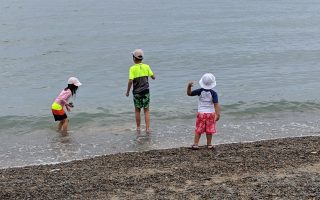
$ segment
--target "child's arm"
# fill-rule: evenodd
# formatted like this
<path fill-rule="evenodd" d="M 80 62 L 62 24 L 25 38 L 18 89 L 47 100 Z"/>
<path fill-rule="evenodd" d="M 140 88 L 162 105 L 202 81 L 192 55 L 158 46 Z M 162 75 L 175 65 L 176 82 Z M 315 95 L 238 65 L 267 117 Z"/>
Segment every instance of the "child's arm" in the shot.
<path fill-rule="evenodd" d="M 62 95 L 59 95 L 60 99 L 59 102 L 56 102 L 63 106 L 66 106 L 67 107 L 69 99 L 72 95 L 71 90 L 68 90 L 67 92 Z"/>
<path fill-rule="evenodd" d="M 71 110 L 70 108 L 72 107 L 68 104 L 65 104 L 65 106 L 68 112 L 72 111 Z"/>
<path fill-rule="evenodd" d="M 150 67 L 149 65 L 147 68 L 148 72 L 148 76 L 149 76 L 154 80 L 155 80 L 155 76 Z"/>
<path fill-rule="evenodd" d="M 220 114 L 221 108 L 219 103 L 214 103 L 215 113 L 215 119 L 217 122 L 220 118 Z"/>
<path fill-rule="evenodd" d="M 127 90 L 126 95 L 128 97 L 130 92 L 133 81 L 129 79 L 128 82 Z"/>
<path fill-rule="evenodd" d="M 191 96 L 191 95 L 192 90 L 193 82 L 189 82 L 187 88 L 187 95 L 190 96 Z"/>
<path fill-rule="evenodd" d="M 75 107 L 74 106 L 72 102 L 68 103 L 65 105 L 68 112 L 72 111 L 71 110 L 71 108 Z"/>

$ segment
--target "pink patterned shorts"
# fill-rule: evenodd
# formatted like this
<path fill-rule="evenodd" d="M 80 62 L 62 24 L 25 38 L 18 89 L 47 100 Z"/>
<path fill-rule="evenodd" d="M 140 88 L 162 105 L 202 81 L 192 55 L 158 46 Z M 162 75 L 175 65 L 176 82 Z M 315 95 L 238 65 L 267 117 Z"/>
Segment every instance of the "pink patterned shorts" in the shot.
<path fill-rule="evenodd" d="M 196 128 L 195 133 L 197 134 L 201 134 L 205 133 L 208 134 L 212 134 L 216 133 L 216 128 L 215 113 L 202 113 L 198 112 L 197 114 L 196 121 Z"/>

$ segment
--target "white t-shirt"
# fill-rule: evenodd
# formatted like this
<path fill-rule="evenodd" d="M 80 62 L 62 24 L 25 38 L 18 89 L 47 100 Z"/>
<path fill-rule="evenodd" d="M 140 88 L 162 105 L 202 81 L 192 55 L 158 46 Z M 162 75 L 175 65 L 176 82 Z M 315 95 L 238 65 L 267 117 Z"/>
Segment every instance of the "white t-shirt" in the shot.
<path fill-rule="evenodd" d="M 191 92 L 191 96 L 199 96 L 198 105 L 198 112 L 205 113 L 214 113 L 215 111 L 214 107 L 214 103 L 218 103 L 218 96 L 216 92 L 211 89 L 209 90 L 201 88 L 199 89 L 194 90 Z"/>

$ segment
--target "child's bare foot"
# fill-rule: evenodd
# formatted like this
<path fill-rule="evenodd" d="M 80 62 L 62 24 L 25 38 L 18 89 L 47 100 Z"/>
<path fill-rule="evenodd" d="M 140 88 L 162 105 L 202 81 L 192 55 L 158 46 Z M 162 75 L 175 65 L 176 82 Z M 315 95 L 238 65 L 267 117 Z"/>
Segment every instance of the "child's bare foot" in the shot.
<path fill-rule="evenodd" d="M 146 129 L 146 133 L 149 134 L 151 133 L 151 129 Z"/>
<path fill-rule="evenodd" d="M 65 137 L 66 136 L 70 133 L 66 131 L 62 131 L 60 132 L 61 136 Z"/>
<path fill-rule="evenodd" d="M 210 149 L 214 149 L 213 145 L 211 144 L 206 146 L 208 147 L 206 148 Z"/>

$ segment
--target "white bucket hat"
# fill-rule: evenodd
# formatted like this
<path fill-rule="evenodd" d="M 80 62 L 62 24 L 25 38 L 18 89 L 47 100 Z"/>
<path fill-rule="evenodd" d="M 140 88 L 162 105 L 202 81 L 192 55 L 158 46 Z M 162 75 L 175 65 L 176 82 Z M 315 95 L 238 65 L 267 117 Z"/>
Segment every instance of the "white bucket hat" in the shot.
<path fill-rule="evenodd" d="M 210 73 L 205 73 L 202 77 L 199 82 L 200 86 L 205 89 L 211 89 L 215 87 L 216 85 L 216 81 L 214 75 Z"/>
<path fill-rule="evenodd" d="M 144 54 L 142 50 L 143 49 L 135 49 L 132 53 L 132 54 L 135 58 L 140 59 L 142 60 L 144 56 Z"/>
<path fill-rule="evenodd" d="M 68 80 L 68 84 L 72 84 L 76 86 L 80 86 L 83 84 L 77 79 L 79 78 L 74 77 L 70 77 Z"/>

